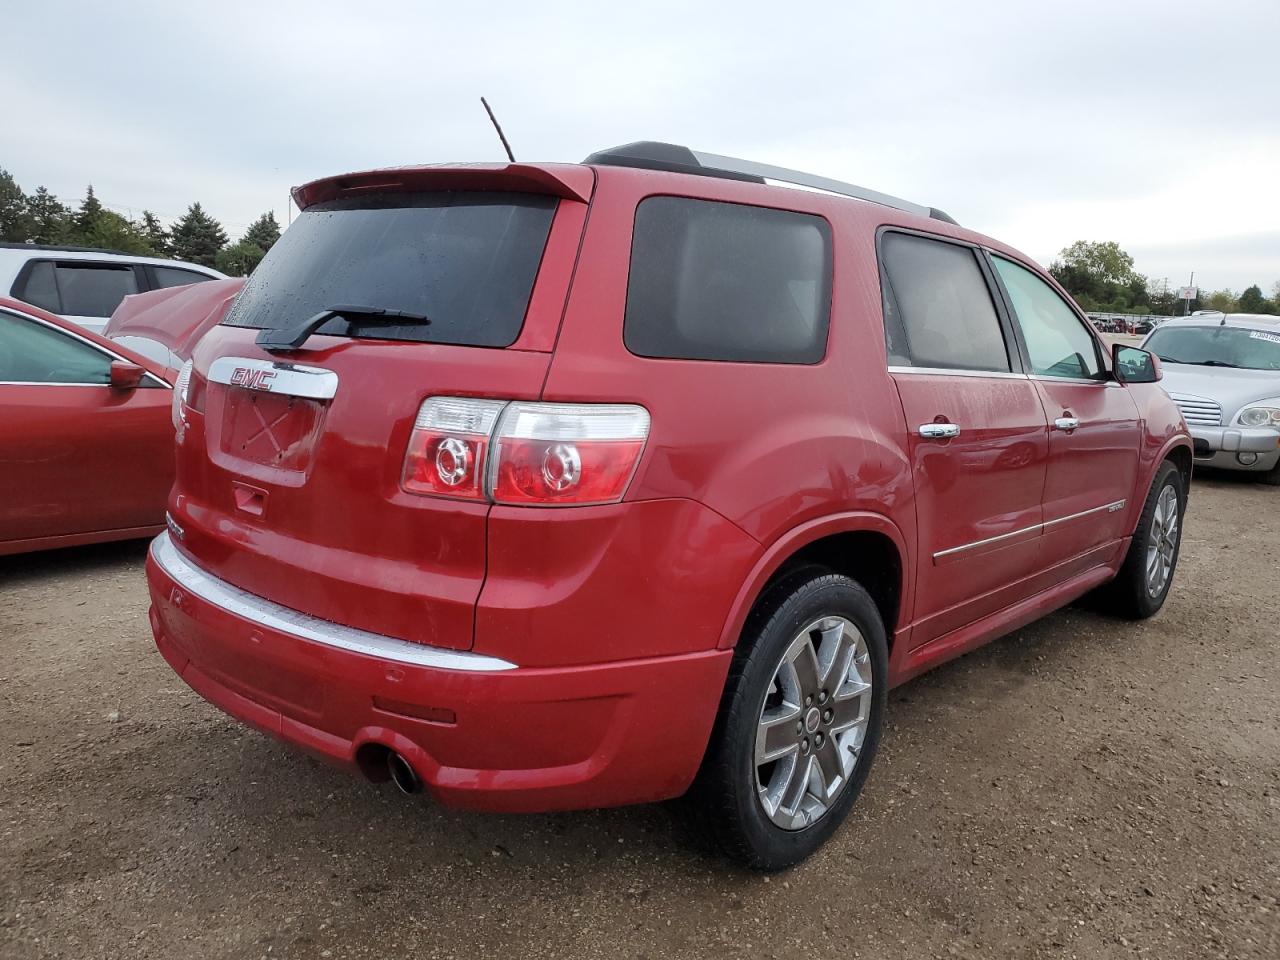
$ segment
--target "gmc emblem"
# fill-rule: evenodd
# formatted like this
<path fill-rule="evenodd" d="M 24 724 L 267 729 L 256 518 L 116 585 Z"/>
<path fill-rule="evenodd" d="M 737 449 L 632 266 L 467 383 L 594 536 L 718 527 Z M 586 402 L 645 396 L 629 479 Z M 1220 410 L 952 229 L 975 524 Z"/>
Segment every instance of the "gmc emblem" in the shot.
<path fill-rule="evenodd" d="M 268 391 L 272 389 L 271 382 L 276 376 L 276 372 L 272 370 L 251 369 L 242 367 L 235 367 L 230 378 L 230 384 L 256 390 Z"/>

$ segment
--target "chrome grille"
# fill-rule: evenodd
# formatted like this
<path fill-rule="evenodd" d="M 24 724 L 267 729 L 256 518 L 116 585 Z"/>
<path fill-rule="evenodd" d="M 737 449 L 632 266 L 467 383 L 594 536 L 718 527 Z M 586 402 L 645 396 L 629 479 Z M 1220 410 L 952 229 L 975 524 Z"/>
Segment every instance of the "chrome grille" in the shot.
<path fill-rule="evenodd" d="M 1220 404 L 1215 401 L 1205 398 L 1171 395 L 1189 425 L 1214 426 L 1221 426 L 1222 410 Z"/>

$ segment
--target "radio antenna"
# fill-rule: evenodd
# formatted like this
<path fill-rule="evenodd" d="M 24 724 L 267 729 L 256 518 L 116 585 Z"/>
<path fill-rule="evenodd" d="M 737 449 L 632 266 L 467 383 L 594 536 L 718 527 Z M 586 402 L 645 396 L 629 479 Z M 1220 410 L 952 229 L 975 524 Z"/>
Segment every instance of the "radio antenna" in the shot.
<path fill-rule="evenodd" d="M 510 146 L 504 134 L 502 129 L 485 97 L 482 96 L 480 99 L 501 141 L 503 147 L 511 163 L 516 162 Z"/>

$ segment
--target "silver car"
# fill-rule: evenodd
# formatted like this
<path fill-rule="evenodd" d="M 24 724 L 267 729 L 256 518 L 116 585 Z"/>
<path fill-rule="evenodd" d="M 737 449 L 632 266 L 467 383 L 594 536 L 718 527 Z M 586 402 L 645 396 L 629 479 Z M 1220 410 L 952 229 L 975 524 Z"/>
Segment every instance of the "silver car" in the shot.
<path fill-rule="evenodd" d="M 1280 486 L 1280 317 L 1254 314 L 1203 314 L 1166 321 L 1149 334 L 1141 346 L 1159 357 L 1164 369 L 1163 387 L 1180 408 L 1194 441 L 1197 465 L 1255 472 L 1263 482 Z"/>

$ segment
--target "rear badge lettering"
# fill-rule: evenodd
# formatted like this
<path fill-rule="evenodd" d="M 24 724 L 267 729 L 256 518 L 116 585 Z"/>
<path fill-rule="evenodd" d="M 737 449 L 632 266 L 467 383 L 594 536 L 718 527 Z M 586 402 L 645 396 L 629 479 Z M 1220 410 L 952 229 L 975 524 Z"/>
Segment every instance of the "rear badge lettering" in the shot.
<path fill-rule="evenodd" d="M 271 381 L 276 378 L 276 370 L 251 369 L 243 367 L 236 367 L 233 371 L 230 378 L 230 385 L 239 386 L 249 389 L 268 391 L 272 389 Z"/>

